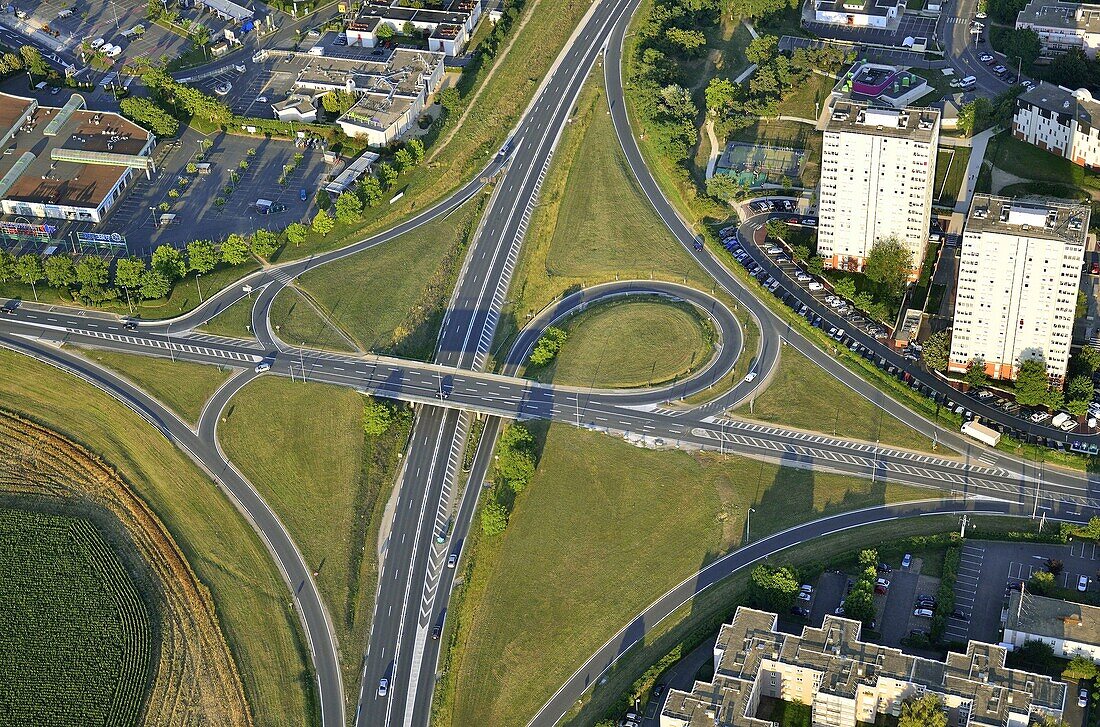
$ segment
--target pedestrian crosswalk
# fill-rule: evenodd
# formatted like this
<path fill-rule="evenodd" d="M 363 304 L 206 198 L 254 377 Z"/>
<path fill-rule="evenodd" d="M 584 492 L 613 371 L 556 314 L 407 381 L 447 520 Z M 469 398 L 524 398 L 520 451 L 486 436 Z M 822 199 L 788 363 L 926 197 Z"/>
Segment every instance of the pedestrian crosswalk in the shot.
<path fill-rule="evenodd" d="M 248 363 L 255 363 L 261 361 L 263 356 L 222 348 L 214 348 L 188 343 L 188 339 L 171 341 L 166 338 L 140 337 L 90 330 L 80 330 L 69 327 L 68 334 L 96 338 L 145 347 L 152 349 L 163 351 L 184 353 Z"/>

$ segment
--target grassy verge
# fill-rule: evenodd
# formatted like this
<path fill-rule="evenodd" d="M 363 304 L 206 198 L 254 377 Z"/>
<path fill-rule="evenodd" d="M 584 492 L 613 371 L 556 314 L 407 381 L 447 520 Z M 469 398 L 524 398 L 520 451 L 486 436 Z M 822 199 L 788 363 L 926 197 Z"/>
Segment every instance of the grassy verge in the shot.
<path fill-rule="evenodd" d="M 466 251 L 488 197 L 485 193 L 445 218 L 420 227 L 384 244 L 321 267 L 302 276 L 298 286 L 325 315 L 325 322 L 292 290 L 285 290 L 277 296 L 272 312 L 272 323 L 280 327 L 278 335 L 286 341 L 324 347 L 348 343 L 328 323 L 335 325 L 361 349 L 389 353 L 410 358 L 427 359 L 433 354 L 443 316 Z"/>
<path fill-rule="evenodd" d="M 724 579 L 686 603 L 661 622 L 642 643 L 631 648 L 560 723 L 572 727 L 588 725 L 626 706 L 626 702 L 636 696 L 643 702 L 643 708 L 662 671 L 649 668 L 658 662 L 669 666 L 680 657 L 686 655 L 730 620 L 739 603 L 743 603 L 747 593 L 749 571 L 746 569 Z M 861 549 L 868 547 L 884 548 L 907 539 L 916 540 L 929 536 L 957 531 L 958 519 L 951 516 L 916 518 L 862 527 L 807 542 L 781 552 L 771 562 L 794 565 L 805 579 L 853 560 Z M 973 520 L 982 532 L 1007 534 L 1011 531 L 1030 528 L 1029 522 L 1010 518 L 980 517 Z"/>
<path fill-rule="evenodd" d="M 828 76 L 824 76 L 814 73 L 809 76 L 803 84 L 793 89 L 781 98 L 777 107 L 777 115 L 792 116 L 816 120 L 822 106 L 829 97 L 838 80 Z"/>
<path fill-rule="evenodd" d="M 297 617 L 281 577 L 263 544 L 231 503 L 187 457 L 148 427 L 139 416 L 88 384 L 28 358 L 5 350 L 0 351 L 0 364 L 5 372 L 0 388 L 5 407 L 41 423 L 97 453 L 143 498 L 158 516 L 212 596 L 257 724 L 297 725 L 315 720 L 313 680 Z"/>
<path fill-rule="evenodd" d="M 312 294 L 295 286 L 288 286 L 279 293 L 271 304 L 270 315 L 278 337 L 288 343 L 296 345 L 301 344 L 316 348 L 348 352 L 353 352 L 358 350 L 345 333 L 332 322 L 321 316 L 322 308 L 312 300 Z"/>
<path fill-rule="evenodd" d="M 637 297 L 608 302 L 586 310 L 568 319 L 562 326 L 570 336 L 551 364 L 537 369 L 528 368 L 527 374 L 539 381 L 581 386 L 626 388 L 657 385 L 681 378 L 709 362 L 713 355 L 714 332 L 710 323 L 690 304 L 676 304 Z"/>
<path fill-rule="evenodd" d="M 1010 134 L 1001 133 L 992 140 L 985 159 L 992 160 L 994 166 L 1014 175 L 1036 182 L 1044 182 L 1095 190 L 1100 190 L 1100 175 L 1077 165 L 1068 160 L 1040 149 L 1026 142 L 1015 139 Z"/>
<path fill-rule="evenodd" d="M 334 621 L 348 700 L 357 699 L 359 670 L 370 629 L 377 570 L 377 533 L 382 511 L 394 479 L 409 426 L 406 416 L 383 435 L 367 436 L 362 428 L 364 397 L 348 389 L 317 384 L 299 384 L 280 378 L 263 378 L 246 386 L 235 398 L 218 433 L 226 452 L 278 513 L 317 576 L 317 582 Z"/>
<path fill-rule="evenodd" d="M 751 405 L 744 405 L 736 411 L 739 415 L 763 421 L 845 437 L 881 442 L 912 449 L 931 451 L 931 441 L 847 387 L 789 345 L 784 345 L 779 365 L 770 383 Z"/>
<path fill-rule="evenodd" d="M 232 369 L 201 364 L 93 349 L 82 349 L 81 354 L 90 359 L 125 376 L 174 411 L 189 423 L 196 424 L 206 402 L 231 374 Z"/>
<path fill-rule="evenodd" d="M 255 333 L 251 331 L 252 310 L 255 300 L 249 297 L 245 297 L 220 312 L 196 330 L 204 332 L 225 336 L 241 338 L 253 338 Z"/>
<path fill-rule="evenodd" d="M 822 514 L 889 501 L 927 496 L 928 491 L 777 466 L 740 458 L 642 450 L 605 435 L 552 424 L 547 432 L 536 476 L 516 501 L 507 532 L 497 538 L 479 538 L 466 595 L 457 614 L 462 625 L 453 666 L 453 710 L 441 724 L 522 724 L 585 657 L 660 593 L 741 542 L 748 506 L 755 508 L 751 524 L 753 538 Z M 474 687 L 493 683 L 491 691 Z"/>
<path fill-rule="evenodd" d="M 936 203 L 945 206 L 952 206 L 956 203 L 967 168 L 970 154 L 970 149 L 966 147 L 939 148 L 937 159 L 934 193 L 936 197 Z"/>

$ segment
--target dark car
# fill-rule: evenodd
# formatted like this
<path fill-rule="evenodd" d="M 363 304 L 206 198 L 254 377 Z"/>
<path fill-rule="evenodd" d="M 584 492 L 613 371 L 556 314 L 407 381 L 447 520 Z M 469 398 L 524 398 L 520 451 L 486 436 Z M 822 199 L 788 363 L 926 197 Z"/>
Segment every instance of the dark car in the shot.
<path fill-rule="evenodd" d="M 124 324 L 124 328 L 127 330 L 133 331 L 137 329 L 137 324 L 133 321 L 128 321 Z"/>
<path fill-rule="evenodd" d="M 969 621 L 969 615 L 965 612 L 960 609 L 955 609 L 951 615 L 954 618 L 964 621 Z"/>
<path fill-rule="evenodd" d="M 306 189 L 301 187 L 300 192 L 300 200 L 302 201 L 306 201 L 308 197 L 308 194 Z"/>
<path fill-rule="evenodd" d="M 909 636 L 914 637 L 922 638 L 926 638 L 929 636 L 929 632 L 925 630 L 919 629 L 913 629 L 909 631 Z"/>
<path fill-rule="evenodd" d="M 441 635 L 442 627 L 438 625 L 434 625 L 432 632 L 432 640 L 438 640 Z"/>
<path fill-rule="evenodd" d="M 654 698 L 660 698 L 663 694 L 665 690 L 666 685 L 658 683 L 653 687 L 652 694 Z"/>
<path fill-rule="evenodd" d="M 892 571 L 892 567 L 885 563 L 878 563 L 877 569 L 879 572 L 888 573 Z"/>
<path fill-rule="evenodd" d="M 807 608 L 795 606 L 790 609 L 790 614 L 806 618 L 810 618 L 810 612 Z"/>

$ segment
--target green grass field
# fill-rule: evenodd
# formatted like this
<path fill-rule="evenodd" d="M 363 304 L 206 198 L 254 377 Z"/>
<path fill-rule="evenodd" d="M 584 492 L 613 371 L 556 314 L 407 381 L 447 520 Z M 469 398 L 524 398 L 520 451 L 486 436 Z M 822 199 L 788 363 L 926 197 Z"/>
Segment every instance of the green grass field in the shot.
<path fill-rule="evenodd" d="M 295 345 L 308 342 L 309 347 L 348 352 L 358 351 L 355 346 L 342 331 L 323 317 L 305 292 L 296 287 L 288 286 L 278 294 L 272 304 L 270 316 L 273 322 L 278 320 L 276 335 L 288 343 Z"/>
<path fill-rule="evenodd" d="M 360 661 L 368 638 L 376 588 L 378 524 L 398 468 L 408 429 L 407 422 L 378 437 L 367 437 L 362 428 L 364 397 L 351 389 L 317 384 L 299 384 L 283 378 L 265 377 L 249 384 L 236 396 L 226 411 L 227 421 L 219 425 L 219 436 L 226 453 L 277 512 L 299 546 L 307 563 L 317 572 L 318 585 L 333 618 L 341 654 L 346 694 L 352 705 L 357 697 Z"/>
<path fill-rule="evenodd" d="M 952 206 L 956 203 L 961 186 L 965 177 L 970 154 L 970 149 L 966 147 L 940 147 L 937 157 L 936 174 L 933 193 L 937 204 L 948 206 Z"/>
<path fill-rule="evenodd" d="M 992 139 L 986 157 L 997 167 L 1007 172 L 1035 182 L 1044 182 L 1095 190 L 1100 189 L 1100 175 L 1077 165 L 1068 160 L 1045 151 L 1023 141 L 1018 140 L 1003 132 Z"/>
<path fill-rule="evenodd" d="M 250 329 L 254 299 L 246 297 L 234 303 L 200 326 L 196 330 L 219 335 L 240 338 L 254 338 L 254 334 Z"/>
<path fill-rule="evenodd" d="M 523 724 L 588 655 L 659 594 L 742 541 L 747 507 L 753 507 L 752 538 L 828 513 L 902 499 L 926 497 L 929 491 L 777 466 L 746 459 L 638 449 L 615 438 L 562 425 L 550 425 L 536 476 L 517 500 L 506 533 L 498 538 L 479 538 L 457 616 L 462 626 L 453 676 L 453 712 L 437 714 L 437 724 Z"/>
<path fill-rule="evenodd" d="M 321 267 L 302 276 L 298 284 L 336 325 L 361 349 L 426 360 L 433 354 L 439 327 L 469 240 L 474 230 L 487 195 L 482 195 L 449 216 L 418 228 L 379 246 Z M 282 291 L 272 312 L 272 323 L 281 327 L 278 334 L 285 341 L 327 347 L 346 342 L 301 301 L 293 291 Z"/>
<path fill-rule="evenodd" d="M 783 345 L 779 366 L 765 390 L 756 397 L 751 410 L 747 403 L 736 410 L 739 416 L 838 436 L 885 443 L 917 450 L 931 451 L 931 441 L 850 389 L 789 345 Z"/>
<path fill-rule="evenodd" d="M 0 508 L 0 581 L 5 585 L 0 616 L 4 622 L 3 657 L 0 661 L 0 680 L 5 686 L 3 721 L 9 724 L 63 725 L 70 724 L 137 724 L 151 683 L 154 654 L 158 653 L 150 615 L 124 565 L 91 522 L 82 519 L 25 510 Z"/>
<path fill-rule="evenodd" d="M 709 321 L 688 304 L 679 305 L 642 298 L 631 298 L 590 308 L 567 320 L 562 326 L 570 336 L 552 363 L 532 372 L 537 380 L 568 385 L 624 388 L 656 385 L 678 379 L 704 365 L 712 358 L 714 332 Z"/>
<path fill-rule="evenodd" d="M 779 115 L 790 116 L 816 120 L 824 103 L 829 99 L 832 89 L 838 83 L 836 79 L 812 73 L 803 83 L 792 89 L 780 99 L 777 110 Z M 807 130 L 814 127 L 807 126 Z"/>
<path fill-rule="evenodd" d="M 119 373 L 129 379 L 173 410 L 189 423 L 196 424 L 206 402 L 229 377 L 234 370 L 207 365 L 94 349 L 79 349 L 82 355 Z"/>
<path fill-rule="evenodd" d="M 314 685 L 299 625 L 284 583 L 265 546 L 229 500 L 184 454 L 170 444 L 135 413 L 90 385 L 34 360 L 0 349 L 0 365 L 6 373 L 0 384 L 0 398 L 4 407 L 51 428 L 96 453 L 111 465 L 157 514 L 205 586 L 210 589 L 219 618 L 237 664 L 257 725 L 300 725 L 315 720 Z"/>

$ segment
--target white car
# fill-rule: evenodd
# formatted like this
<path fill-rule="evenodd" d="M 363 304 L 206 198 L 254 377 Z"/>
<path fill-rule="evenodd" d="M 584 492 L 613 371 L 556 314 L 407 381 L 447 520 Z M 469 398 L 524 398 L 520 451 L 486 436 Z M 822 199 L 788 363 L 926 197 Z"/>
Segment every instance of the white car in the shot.
<path fill-rule="evenodd" d="M 378 696 L 383 697 L 387 695 L 388 689 L 388 678 L 382 678 L 379 683 L 377 692 Z"/>
<path fill-rule="evenodd" d="M 932 618 L 934 612 L 930 609 L 924 608 L 918 608 L 914 610 L 913 615 L 917 617 L 928 618 Z"/>
<path fill-rule="evenodd" d="M 757 372 L 749 372 L 745 377 L 743 381 L 746 382 L 750 382 L 754 380 L 757 376 Z"/>
<path fill-rule="evenodd" d="M 1081 592 L 1087 591 L 1089 580 L 1086 575 L 1081 575 L 1078 580 L 1077 585 L 1077 590 Z"/>
<path fill-rule="evenodd" d="M 256 373 L 263 373 L 269 371 L 271 368 L 271 364 L 267 362 L 258 363 L 254 369 Z"/>
<path fill-rule="evenodd" d="M 458 553 L 452 553 L 449 557 L 447 563 L 447 568 L 453 568 L 456 566 L 458 559 Z"/>
<path fill-rule="evenodd" d="M 819 282 L 813 281 L 808 284 L 809 290 L 813 291 L 817 291 L 822 290 L 824 286 Z"/>
<path fill-rule="evenodd" d="M 269 99 L 265 96 L 260 96 L 256 98 L 256 101 L 260 103 L 266 103 Z"/>
<path fill-rule="evenodd" d="M 801 592 L 808 593 L 813 593 L 814 589 L 812 585 L 806 584 L 802 584 L 800 590 Z"/>
<path fill-rule="evenodd" d="M 1068 432 L 1077 428 L 1079 422 L 1075 419 L 1071 418 L 1065 422 L 1060 426 L 1060 430 Z"/>
<path fill-rule="evenodd" d="M 805 273 L 799 272 L 801 273 L 796 274 L 796 279 L 800 282 L 812 282 L 812 277 Z"/>
<path fill-rule="evenodd" d="M 97 38 L 89 44 L 90 48 L 94 50 L 99 48 L 105 44 L 105 41 L 101 38 Z"/>
<path fill-rule="evenodd" d="M 805 591 L 798 593 L 798 600 L 809 602 L 808 601 L 812 600 L 812 593 L 804 592 Z"/>
<path fill-rule="evenodd" d="M 979 11 L 975 14 L 975 18 L 980 19 L 985 19 L 987 18 L 987 14 L 983 11 Z"/>
<path fill-rule="evenodd" d="M 232 84 L 228 82 L 215 86 L 214 90 L 215 94 L 220 96 L 224 96 L 228 94 L 232 88 Z"/>
<path fill-rule="evenodd" d="M 112 45 L 109 50 L 105 50 L 104 53 L 108 56 L 112 58 L 117 57 L 122 54 L 122 48 L 116 45 Z"/>

